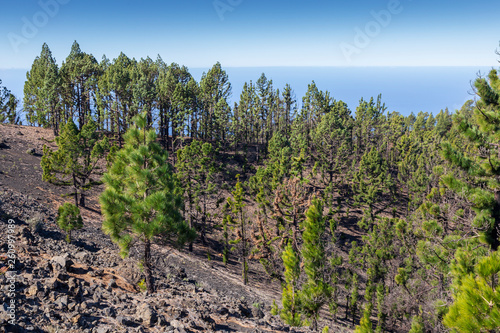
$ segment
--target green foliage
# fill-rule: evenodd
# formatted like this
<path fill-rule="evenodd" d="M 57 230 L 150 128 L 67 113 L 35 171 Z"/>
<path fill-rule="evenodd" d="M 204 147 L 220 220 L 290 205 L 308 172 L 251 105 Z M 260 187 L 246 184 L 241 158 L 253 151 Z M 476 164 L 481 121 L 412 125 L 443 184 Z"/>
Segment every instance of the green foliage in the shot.
<path fill-rule="evenodd" d="M 314 145 L 317 151 L 318 171 L 320 171 L 325 184 L 343 184 L 344 177 L 341 176 L 347 171 L 349 165 L 350 155 L 352 151 L 352 137 L 351 133 L 353 125 L 353 120 L 351 116 L 350 111 L 344 101 L 334 102 L 331 108 L 331 111 L 323 115 L 313 134 L 313 139 Z"/>
<path fill-rule="evenodd" d="M 52 127 L 54 130 L 54 135 L 58 133 L 59 123 L 64 119 L 68 119 L 61 112 L 60 94 L 61 90 L 59 69 L 47 44 L 43 43 L 42 50 L 40 56 L 36 57 L 29 72 L 26 75 L 26 81 L 24 87 L 24 93 L 23 106 L 28 123 L 46 127 Z"/>
<path fill-rule="evenodd" d="M 215 178 L 218 168 L 215 162 L 217 158 L 217 153 L 210 143 L 203 143 L 197 140 L 193 140 L 191 144 L 177 151 L 177 162 L 175 166 L 177 170 L 176 175 L 180 182 L 186 198 L 187 208 L 187 214 L 190 228 L 196 227 L 200 231 L 203 242 L 206 242 L 205 233 L 207 221 L 206 220 L 208 215 L 207 206 L 211 195 L 217 192 Z"/>
<path fill-rule="evenodd" d="M 394 183 L 392 177 L 388 172 L 387 163 L 383 158 L 376 148 L 371 148 L 371 150 L 366 152 L 362 157 L 358 170 L 354 175 L 353 184 L 353 189 L 356 194 L 354 197 L 356 204 L 363 204 L 367 207 L 365 211 L 363 219 L 358 223 L 365 228 L 369 228 L 373 223 L 377 214 L 384 210 L 386 206 L 375 210 L 376 204 L 382 202 L 384 196 L 388 196 L 392 201 L 394 194 Z M 386 205 L 392 203 L 390 201 Z"/>
<path fill-rule="evenodd" d="M 498 151 L 500 140 L 500 102 L 497 97 L 500 92 L 498 85 L 498 75 L 496 70 L 492 70 L 487 78 L 476 79 L 475 86 L 480 99 L 477 103 L 471 120 L 466 114 L 459 113 L 453 118 L 460 132 L 469 142 L 468 149 L 454 146 L 450 141 L 443 144 L 443 157 L 466 173 L 466 176 L 461 178 L 451 174 L 442 177 L 443 183 L 450 189 L 466 198 L 472 203 L 476 216 L 474 220 L 475 228 L 481 231 L 483 241 L 496 250 L 500 244 L 499 236 L 500 214 L 500 158 Z"/>
<path fill-rule="evenodd" d="M 67 233 L 66 238 L 67 243 L 71 243 L 71 230 L 81 229 L 83 226 L 83 220 L 80 214 L 80 209 L 76 206 L 70 203 L 65 203 L 59 207 L 56 222 L 59 228 Z"/>
<path fill-rule="evenodd" d="M 91 111 L 91 93 L 95 91 L 95 87 L 100 70 L 99 65 L 92 54 L 88 54 L 82 51 L 78 43 L 74 41 L 69 55 L 67 56 L 60 69 L 59 75 L 62 82 L 61 86 L 62 90 L 61 95 L 64 104 L 69 110 L 70 116 L 65 119 L 76 116 L 78 120 L 78 128 L 83 130 L 83 126 L 92 118 Z M 55 93 L 53 95 L 55 99 L 58 94 Z"/>
<path fill-rule="evenodd" d="M 147 291 L 147 287 L 145 281 L 145 279 L 141 279 L 138 283 L 138 287 L 141 292 L 145 292 Z"/>
<path fill-rule="evenodd" d="M 363 315 L 358 326 L 356 326 L 355 333 L 372 333 L 374 332 L 370 318 L 370 317 L 372 310 L 372 305 L 368 303 L 363 312 Z"/>
<path fill-rule="evenodd" d="M 231 84 L 229 81 L 227 73 L 222 69 L 221 65 L 218 61 L 208 72 L 203 74 L 200 83 L 200 91 L 204 114 L 200 126 L 200 130 L 203 134 L 203 139 L 218 140 L 225 142 L 226 138 L 227 129 L 229 125 L 228 121 L 230 109 L 228 105 L 227 100 L 231 93 Z"/>
<path fill-rule="evenodd" d="M 317 325 L 319 310 L 328 307 L 334 322 L 340 309 L 360 332 L 445 330 L 442 318 L 457 331 L 478 331 L 495 323 L 496 304 L 492 304 L 498 273 L 479 269 L 484 257 L 499 246 L 500 223 L 500 80 L 495 69 L 474 84 L 480 100 L 467 102 L 453 114 L 446 109 L 435 116 L 425 111 L 407 116 L 387 111 L 380 97 L 360 100 L 353 115 L 348 106 L 311 82 L 298 110 L 295 95 L 288 84 L 280 92 L 263 73 L 255 82 L 246 83 L 234 107 L 230 106 L 231 86 L 226 72 L 218 62 L 197 83 L 184 65 L 166 63 L 160 58 L 135 60 L 122 53 L 115 59 L 98 62 L 75 43 L 60 69 L 46 44 L 28 72 L 24 98 L 25 116 L 30 124 L 54 128 L 59 150 L 43 149 L 44 180 L 71 187 L 77 205 L 84 204 L 85 191 L 99 182 L 97 160 L 104 156 L 108 140 L 99 140 L 101 133 L 115 143 L 107 157 L 106 189 L 101 198 L 105 220 L 103 227 L 126 255 L 134 241 L 144 245 L 142 266 L 145 276 L 142 286 L 151 292 L 150 244 L 169 236 L 192 243 L 194 227 L 204 242 L 212 226 L 221 227 L 222 258 L 225 265 L 233 255 L 241 263 L 243 282 L 248 283 L 250 260 L 260 261 L 270 278 L 282 281 L 282 309 L 275 304 L 271 311 L 292 325 Z M 5 88 L 0 91 L 0 122 L 15 122 L 16 98 Z M 219 189 L 237 169 L 245 183 L 239 179 L 220 212 L 225 192 Z M 174 153 L 175 174 L 161 145 Z M 221 172 L 220 161 L 228 166 L 227 172 Z"/>
<path fill-rule="evenodd" d="M 0 80 L 0 123 L 6 122 L 12 124 L 19 124 L 19 117 L 17 113 L 17 107 L 19 102 L 17 98 L 11 93 L 11 91 L 6 88 L 1 86 L 3 80 Z"/>
<path fill-rule="evenodd" d="M 326 259 L 323 236 L 325 232 L 325 223 L 323 215 L 323 207 L 321 203 L 317 198 L 313 200 L 306 213 L 306 219 L 304 222 L 303 243 L 301 251 L 303 260 L 303 269 L 307 277 L 305 282 L 302 287 L 300 295 L 302 311 L 311 321 L 313 330 L 316 328 L 319 311 L 324 304 L 328 302 L 331 292 L 330 288 L 324 278 Z"/>
<path fill-rule="evenodd" d="M 240 175 L 236 175 L 237 182 L 233 191 L 232 192 L 232 198 L 228 196 L 227 200 L 228 208 L 231 215 L 227 218 L 234 226 L 235 238 L 230 243 L 238 245 L 239 253 L 242 263 L 242 277 L 244 285 L 248 283 L 248 266 L 247 262 L 250 251 L 250 247 L 251 245 L 248 232 L 248 225 L 250 221 L 246 218 L 244 207 L 247 205 L 244 202 L 244 190 L 241 182 L 239 179 Z"/>
<path fill-rule="evenodd" d="M 412 319 L 410 331 L 407 333 L 425 333 L 425 328 L 423 320 L 421 316 L 414 316 Z"/>
<path fill-rule="evenodd" d="M 150 250 L 151 244 L 157 236 L 171 237 L 176 236 L 179 246 L 195 237 L 195 233 L 182 219 L 180 212 L 182 205 L 181 191 L 173 175 L 172 167 L 168 162 L 168 155 L 156 141 L 156 134 L 153 129 L 147 130 L 147 113 L 143 114 L 134 118 L 135 123 L 126 133 L 124 147 L 119 151 L 113 164 L 103 178 L 106 187 L 100 198 L 101 207 L 104 218 L 102 228 L 120 248 L 122 256 L 127 256 L 134 240 L 141 241 L 144 245 L 144 252 L 143 263 L 147 288 L 149 293 L 154 291 L 150 269 Z"/>
<path fill-rule="evenodd" d="M 96 124 L 92 121 L 87 122 L 80 131 L 71 119 L 62 129 L 60 136 L 56 137 L 56 142 L 58 146 L 57 150 L 53 151 L 44 145 L 41 166 L 43 171 L 42 180 L 61 186 L 72 187 L 75 201 L 75 205 L 85 207 L 85 191 L 101 183 L 94 178 L 98 169 L 98 162 L 104 157 L 105 153 L 109 146 L 107 138 L 100 139 L 96 131 Z M 80 195 L 79 201 L 77 196 Z"/>
<path fill-rule="evenodd" d="M 453 271 L 454 276 L 462 276 L 454 291 L 454 303 L 450 306 L 449 311 L 443 320 L 444 324 L 455 332 L 489 332 L 497 330 L 500 325 L 500 287 L 498 283 L 500 270 L 500 252 L 493 252 L 491 255 L 481 259 L 474 266 L 474 272 L 466 273 L 457 266 Z"/>
<path fill-rule="evenodd" d="M 301 317 L 301 312 L 300 314 L 301 306 L 300 295 L 298 287 L 298 282 L 300 274 L 300 259 L 293 249 L 292 245 L 289 243 L 286 247 L 282 255 L 285 268 L 285 283 L 282 292 L 282 303 L 283 309 L 280 310 L 280 316 L 287 325 L 294 326 L 302 326 L 304 322 Z"/>

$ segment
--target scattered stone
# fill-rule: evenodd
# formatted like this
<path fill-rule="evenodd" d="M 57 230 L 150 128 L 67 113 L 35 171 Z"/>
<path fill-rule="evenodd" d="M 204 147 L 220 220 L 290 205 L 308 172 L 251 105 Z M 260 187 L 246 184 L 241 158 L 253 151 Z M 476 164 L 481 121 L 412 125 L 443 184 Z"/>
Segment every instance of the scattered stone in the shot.
<path fill-rule="evenodd" d="M 52 258 L 51 261 L 53 264 L 53 269 L 55 272 L 60 271 L 66 271 L 68 267 L 69 269 L 70 264 L 70 260 L 67 260 L 65 257 L 61 256 L 56 256 Z"/>
<path fill-rule="evenodd" d="M 37 295 L 38 293 L 38 292 L 42 291 L 42 287 L 41 283 L 37 281 L 33 284 L 27 289 L 26 293 L 28 297 L 33 297 Z"/>
<path fill-rule="evenodd" d="M 49 290 L 54 290 L 58 289 L 61 285 L 61 283 L 59 281 L 57 276 L 48 280 L 48 281 L 45 286 Z"/>
<path fill-rule="evenodd" d="M 129 326 L 129 327 L 134 325 L 134 322 L 128 318 L 127 318 L 123 316 L 117 316 L 116 319 L 117 323 L 123 326 Z"/>
<path fill-rule="evenodd" d="M 260 307 L 252 306 L 251 311 L 251 313 L 253 318 L 262 319 L 264 317 L 264 313 Z"/>
<path fill-rule="evenodd" d="M 249 318 L 253 317 L 252 316 L 252 311 L 245 306 L 246 305 L 240 304 L 238 306 L 239 313 L 240 311 L 241 316 Z"/>
<path fill-rule="evenodd" d="M 77 259 L 82 262 L 85 262 L 88 256 L 87 252 L 83 251 L 81 251 L 79 252 L 74 255 L 75 259 Z"/>
<path fill-rule="evenodd" d="M 116 317 L 116 312 L 114 308 L 109 306 L 104 309 L 104 315 L 107 317 Z"/>
<path fill-rule="evenodd" d="M 34 148 L 30 148 L 25 152 L 30 155 L 35 155 L 36 153 L 36 149 Z"/>
<path fill-rule="evenodd" d="M 55 301 L 55 305 L 59 307 L 61 309 L 67 308 L 68 304 L 68 297 L 69 296 L 65 295 L 60 297 Z"/>
<path fill-rule="evenodd" d="M 170 325 L 177 329 L 182 329 L 180 328 L 184 329 L 185 327 L 183 323 L 178 320 L 174 320 L 170 322 Z"/>
<path fill-rule="evenodd" d="M 141 321 L 144 326 L 149 327 L 153 326 L 155 322 L 156 324 L 157 318 L 157 314 L 155 310 L 147 303 L 142 303 L 137 309 L 136 315 L 137 319 L 137 320 Z"/>
<path fill-rule="evenodd" d="M 104 327 L 102 326 L 98 328 L 94 331 L 97 333 L 107 333 L 111 332 L 110 328 L 108 327 Z"/>
<path fill-rule="evenodd" d="M 68 280 L 68 288 L 72 289 L 77 287 L 78 286 L 78 282 L 77 281 L 74 277 L 70 277 Z"/>
<path fill-rule="evenodd" d="M 108 291 L 111 291 L 113 287 L 114 288 L 118 287 L 118 286 L 115 279 L 111 279 L 108 283 L 107 287 Z"/>
<path fill-rule="evenodd" d="M 80 323 L 79 322 L 81 318 L 81 315 L 79 314 L 75 314 L 74 316 L 70 317 L 70 321 L 74 324 Z"/>

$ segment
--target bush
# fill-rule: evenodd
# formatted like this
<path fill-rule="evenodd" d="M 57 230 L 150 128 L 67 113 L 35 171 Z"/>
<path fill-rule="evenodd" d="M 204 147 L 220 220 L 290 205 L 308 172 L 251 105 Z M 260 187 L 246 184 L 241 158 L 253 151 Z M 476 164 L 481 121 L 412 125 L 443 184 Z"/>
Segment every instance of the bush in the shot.
<path fill-rule="evenodd" d="M 69 244 L 71 241 L 71 231 L 77 229 L 81 229 L 83 226 L 83 221 L 78 207 L 70 203 L 65 203 L 59 207 L 58 212 L 58 216 L 56 221 L 59 228 L 67 233 L 66 240 Z"/>
<path fill-rule="evenodd" d="M 43 224 L 43 215 L 39 212 L 35 212 L 31 218 L 29 219 L 28 219 L 27 223 L 32 233 L 38 233 L 42 230 Z"/>

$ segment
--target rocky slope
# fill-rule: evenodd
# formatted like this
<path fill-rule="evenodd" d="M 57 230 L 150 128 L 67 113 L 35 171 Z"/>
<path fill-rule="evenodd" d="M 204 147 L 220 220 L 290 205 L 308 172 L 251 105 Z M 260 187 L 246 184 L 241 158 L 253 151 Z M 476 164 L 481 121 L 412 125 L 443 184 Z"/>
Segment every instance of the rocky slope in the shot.
<path fill-rule="evenodd" d="M 4 232 L 0 233 L 2 275 L 0 280 L 3 290 L 1 294 L 0 322 L 6 332 L 60 332 L 191 332 L 214 331 L 263 332 L 283 331 L 287 329 L 269 315 L 269 299 L 263 293 L 241 285 L 215 267 L 178 251 L 157 248 L 155 271 L 157 291 L 154 295 L 147 295 L 139 290 L 136 283 L 142 277 L 134 258 L 123 260 L 117 254 L 117 249 L 101 234 L 89 227 L 75 233 L 76 242 L 68 245 L 64 240 L 64 236 L 55 227 L 50 209 L 33 199 L 9 189 L 2 189 L 0 196 L 0 227 Z M 15 306 L 15 325 L 10 324 L 9 310 L 10 300 L 9 286 L 12 271 L 16 271 L 14 292 Z M 14 267 L 8 267 L 9 234 L 15 240 L 13 250 L 17 258 Z M 33 219 L 34 211 L 40 220 L 38 226 Z M 14 219 L 13 227 L 9 227 L 8 219 Z"/>
<path fill-rule="evenodd" d="M 298 330 L 287 327 L 277 318 L 270 315 L 271 303 L 280 298 L 280 285 L 267 279 L 258 271 L 256 263 L 248 286 L 242 284 L 239 274 L 240 264 L 234 261 L 225 267 L 215 252 L 197 243 L 194 253 L 174 249 L 167 244 L 153 247 L 154 274 L 157 293 L 148 296 L 138 288 L 142 275 L 137 264 L 141 247 L 132 248 L 131 257 L 124 260 L 118 254 L 118 249 L 100 229 L 101 221 L 97 199 L 100 188 L 89 195 L 88 208 L 82 210 L 84 228 L 73 233 L 73 242 L 68 245 L 55 223 L 57 207 L 66 200 L 60 196 L 65 191 L 41 181 L 40 161 L 43 144 L 53 145 L 53 134 L 47 130 L 22 126 L 8 126 L 0 124 L 0 285 L 2 289 L 0 296 L 0 332 L 100 332 L 263 332 L 308 331 L 304 328 Z M 351 331 L 340 327 L 332 327 L 331 323 L 323 322 L 320 327 L 330 324 L 330 332 Z M 14 265 L 9 266 L 9 254 L 16 257 Z M 207 252 L 212 253 L 212 260 L 207 260 Z"/>

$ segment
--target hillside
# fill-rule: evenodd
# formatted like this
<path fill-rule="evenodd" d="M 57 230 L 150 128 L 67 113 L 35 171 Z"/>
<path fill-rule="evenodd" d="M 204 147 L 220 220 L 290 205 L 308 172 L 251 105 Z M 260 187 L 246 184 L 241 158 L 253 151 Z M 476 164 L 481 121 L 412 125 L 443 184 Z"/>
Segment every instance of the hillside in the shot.
<path fill-rule="evenodd" d="M 97 61 L 92 55 L 82 51 L 75 40 L 69 58 L 59 68 L 46 43 L 27 76 L 23 114 L 33 127 L 19 126 L 15 107 L 5 107 L 0 126 L 0 157 L 1 215 L 4 226 L 2 280 L 6 288 L 2 318 L 7 325 L 32 325 L 41 330 L 110 331 L 276 331 L 291 330 L 419 333 L 432 332 L 497 330 L 500 325 L 500 265 L 500 96 L 500 79 L 496 69 L 473 83 L 478 99 L 467 101 L 459 110 L 405 115 L 388 110 L 381 96 L 361 101 L 353 108 L 311 82 L 299 108 L 291 85 L 278 90 L 264 74 L 254 83 L 245 84 L 238 103 L 228 105 L 232 87 L 226 72 L 218 62 L 197 83 L 186 67 L 142 58 L 140 62 L 121 53 L 117 59 Z M 15 269 L 21 273 L 18 279 L 10 276 Z"/>
<path fill-rule="evenodd" d="M 205 257 L 208 249 L 200 244 L 195 244 L 194 254 L 167 246 L 156 246 L 153 251 L 154 273 L 158 290 L 154 295 L 146 295 L 137 288 L 142 275 L 135 261 L 139 250 L 133 249 L 130 259 L 123 260 L 119 257 L 117 248 L 101 230 L 101 217 L 96 198 L 100 188 L 91 193 L 86 209 L 82 209 L 84 228 L 74 232 L 74 242 L 68 245 L 64 240 L 64 236 L 55 224 L 56 209 L 65 199 L 61 197 L 62 189 L 41 181 L 40 161 L 43 144 L 54 145 L 52 131 L 33 127 L 0 124 L 0 157 L 2 164 L 0 175 L 0 225 L 6 230 L 10 219 L 14 220 L 16 264 L 15 290 L 17 326 L 8 325 L 7 293 L 2 293 L 3 310 L 0 320 L 5 332 L 197 332 L 206 331 L 249 332 L 273 332 L 290 331 L 279 320 L 269 314 L 272 301 L 280 299 L 280 284 L 265 279 L 258 264 L 253 263 L 248 286 L 241 284 L 238 265 L 235 261 L 224 267 L 214 250 L 210 261 Z M 7 231 L 0 233 L 2 247 L 2 273 L 7 269 Z M 7 273 L 0 276 L 1 285 L 8 286 Z"/>

